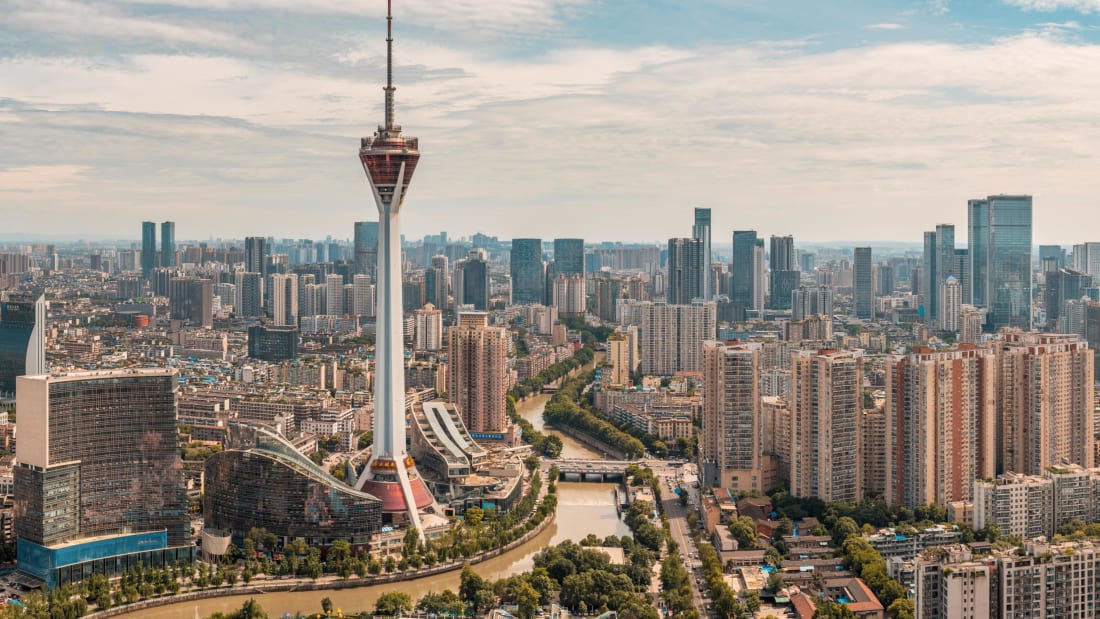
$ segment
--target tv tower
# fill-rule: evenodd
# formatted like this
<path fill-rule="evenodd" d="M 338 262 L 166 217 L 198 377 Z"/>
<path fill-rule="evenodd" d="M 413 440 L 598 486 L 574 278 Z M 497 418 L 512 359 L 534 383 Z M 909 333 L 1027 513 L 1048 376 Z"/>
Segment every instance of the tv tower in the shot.
<path fill-rule="evenodd" d="M 392 51 L 392 0 L 387 1 L 387 79 L 385 88 L 385 124 L 379 125 L 373 137 L 362 137 L 359 156 L 371 187 L 379 215 L 377 265 L 377 296 L 373 434 L 374 442 L 368 462 L 355 488 L 381 498 L 383 514 L 407 513 L 409 523 L 423 535 L 420 510 L 434 506 L 434 499 L 416 470 L 413 459 L 406 451 L 406 421 L 403 336 L 402 271 L 399 222 L 401 207 L 420 156 L 417 138 L 403 136 L 400 126 L 394 123 L 394 97 Z"/>

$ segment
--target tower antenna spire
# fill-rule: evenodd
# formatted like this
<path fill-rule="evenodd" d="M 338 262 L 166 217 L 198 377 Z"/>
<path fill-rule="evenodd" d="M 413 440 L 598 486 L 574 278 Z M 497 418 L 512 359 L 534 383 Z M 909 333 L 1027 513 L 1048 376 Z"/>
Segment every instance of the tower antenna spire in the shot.
<path fill-rule="evenodd" d="M 393 64 L 392 60 L 393 54 L 392 15 L 392 0 L 387 0 L 387 83 L 384 89 L 385 93 L 385 129 L 391 132 L 394 128 L 394 94 L 395 88 L 393 85 Z"/>

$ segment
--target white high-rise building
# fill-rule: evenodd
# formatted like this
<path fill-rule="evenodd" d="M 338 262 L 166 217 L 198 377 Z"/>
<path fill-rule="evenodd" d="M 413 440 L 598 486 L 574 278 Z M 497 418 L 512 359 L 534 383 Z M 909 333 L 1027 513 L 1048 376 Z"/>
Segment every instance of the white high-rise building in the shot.
<path fill-rule="evenodd" d="M 298 305 L 299 296 L 298 291 L 298 277 L 295 273 L 288 274 L 272 274 L 272 309 L 273 325 L 278 326 L 296 326 L 299 310 Z"/>
<path fill-rule="evenodd" d="M 345 314 L 343 288 L 344 285 L 343 276 L 339 274 L 330 274 L 325 277 L 326 295 L 326 314 L 339 316 Z"/>
<path fill-rule="evenodd" d="M 428 303 L 421 309 L 414 311 L 414 349 L 418 351 L 438 351 L 442 349 L 443 341 L 443 328 L 442 311 L 438 309 L 432 304 Z"/>
<path fill-rule="evenodd" d="M 765 251 L 763 245 L 755 245 L 753 249 L 752 277 L 753 275 L 752 306 L 750 309 L 756 312 L 758 317 L 762 317 L 766 301 L 767 264 L 765 258 Z"/>
<path fill-rule="evenodd" d="M 939 313 L 938 322 L 940 330 L 952 332 L 959 332 L 960 326 L 962 303 L 962 288 L 958 280 L 953 276 L 949 276 L 940 284 Z"/>
<path fill-rule="evenodd" d="M 354 304 L 352 311 L 355 315 L 364 316 L 374 316 L 376 301 L 375 294 L 376 290 L 375 285 L 371 283 L 369 275 L 359 274 L 353 277 L 353 288 Z"/>

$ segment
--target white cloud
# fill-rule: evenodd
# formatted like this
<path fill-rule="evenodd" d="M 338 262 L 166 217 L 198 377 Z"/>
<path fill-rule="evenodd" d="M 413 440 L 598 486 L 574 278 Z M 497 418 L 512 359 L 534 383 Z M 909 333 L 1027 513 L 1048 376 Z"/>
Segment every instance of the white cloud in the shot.
<path fill-rule="evenodd" d="M 89 166 L 73 165 L 45 165 L 43 166 L 28 166 L 0 169 L 0 192 L 42 192 L 56 189 L 86 180 L 84 176 L 94 168 Z"/>
<path fill-rule="evenodd" d="M 253 45 L 230 34 L 191 23 L 174 23 L 125 15 L 112 6 L 95 2 L 91 3 L 68 0 L 11 0 L 5 15 L 6 24 L 39 32 L 83 39 L 96 38 L 118 41 L 152 40 L 172 43 L 198 45 L 231 51 L 250 51 L 255 49 Z"/>
<path fill-rule="evenodd" d="M 907 27 L 898 23 L 877 23 L 875 24 L 871 24 L 864 26 L 865 29 L 870 30 L 879 30 L 886 31 L 903 30 Z"/>
<path fill-rule="evenodd" d="M 1100 12 L 1100 0 L 1002 0 L 1006 3 L 1021 8 L 1025 10 L 1047 12 L 1061 10 L 1069 10 L 1086 13 Z"/>
<path fill-rule="evenodd" d="M 650 214 L 691 205 L 715 207 L 715 230 L 749 227 L 807 238 L 884 238 L 907 234 L 887 212 L 904 212 L 913 229 L 963 218 L 965 198 L 1001 191 L 1034 192 L 1040 205 L 1057 205 L 1057 217 L 1037 217 L 1037 229 L 1069 235 L 1100 220 L 1092 205 L 1099 154 L 1095 111 L 1100 105 L 1100 47 L 1032 34 L 975 45 L 917 42 L 825 51 L 784 43 L 681 49 L 658 47 L 621 50 L 577 46 L 530 58 L 502 58 L 425 41 L 406 41 L 398 70 L 398 119 L 422 144 L 423 154 L 404 223 L 411 238 L 446 227 L 455 233 L 531 234 L 660 239 L 676 233 Z M 171 215 L 193 234 L 347 234 L 349 223 L 370 213 L 361 170 L 355 160 L 356 139 L 381 118 L 381 73 L 356 80 L 307 72 L 300 67 L 223 57 L 141 55 L 120 61 L 26 58 L 0 60 L 0 93 L 33 109 L 0 106 L 8 122 L 0 160 L 36 165 L 25 158 L 49 155 L 70 166 L 95 166 L 67 207 L 81 212 L 110 205 L 114 218 L 80 224 L 114 230 L 142 216 Z M 347 50 L 340 61 L 357 67 L 378 56 L 374 47 Z M 14 219 L 12 229 L 32 229 L 35 221 Z M 58 201 L 45 193 L 26 207 Z M 413 81 L 409 65 L 428 78 Z M 325 212 L 325 217 L 301 217 L 302 212 Z"/>

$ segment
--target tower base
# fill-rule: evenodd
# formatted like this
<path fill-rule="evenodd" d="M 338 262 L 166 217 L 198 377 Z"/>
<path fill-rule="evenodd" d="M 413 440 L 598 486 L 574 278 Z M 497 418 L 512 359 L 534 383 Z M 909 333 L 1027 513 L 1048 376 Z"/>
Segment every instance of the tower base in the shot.
<path fill-rule="evenodd" d="M 376 497 L 382 501 L 382 513 L 388 513 L 407 512 L 409 508 L 404 497 L 400 481 L 393 479 L 368 478 L 361 483 L 360 490 Z M 435 504 L 433 496 L 420 476 L 413 470 L 409 471 L 409 479 L 416 510 L 423 510 L 431 507 Z"/>

